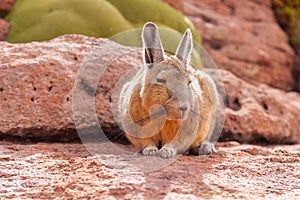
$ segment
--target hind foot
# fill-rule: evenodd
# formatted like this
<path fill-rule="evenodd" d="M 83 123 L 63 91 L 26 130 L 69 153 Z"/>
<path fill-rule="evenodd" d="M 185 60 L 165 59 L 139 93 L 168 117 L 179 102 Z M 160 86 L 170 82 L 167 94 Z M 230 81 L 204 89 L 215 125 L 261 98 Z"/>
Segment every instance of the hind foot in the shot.
<path fill-rule="evenodd" d="M 207 155 L 213 152 L 216 152 L 216 150 L 213 143 L 207 142 L 203 142 L 200 147 L 199 150 L 199 156 L 202 156 Z"/>

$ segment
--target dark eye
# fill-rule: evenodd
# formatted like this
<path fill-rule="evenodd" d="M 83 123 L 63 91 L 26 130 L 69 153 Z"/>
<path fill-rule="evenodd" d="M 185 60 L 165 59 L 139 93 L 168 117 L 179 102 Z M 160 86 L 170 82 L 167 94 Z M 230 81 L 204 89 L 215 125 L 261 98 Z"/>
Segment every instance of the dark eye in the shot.
<path fill-rule="evenodd" d="M 157 79 L 157 82 L 160 83 L 166 83 L 166 80 L 162 79 Z"/>

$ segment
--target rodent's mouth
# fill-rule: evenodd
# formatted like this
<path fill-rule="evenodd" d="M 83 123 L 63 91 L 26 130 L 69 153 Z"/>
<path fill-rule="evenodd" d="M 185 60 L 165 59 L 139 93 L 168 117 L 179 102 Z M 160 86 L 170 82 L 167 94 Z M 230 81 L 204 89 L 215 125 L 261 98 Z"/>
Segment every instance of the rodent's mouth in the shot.
<path fill-rule="evenodd" d="M 172 120 L 181 121 L 187 119 L 188 115 L 188 111 L 182 111 L 179 109 L 177 110 L 167 110 L 167 118 L 168 120 Z"/>

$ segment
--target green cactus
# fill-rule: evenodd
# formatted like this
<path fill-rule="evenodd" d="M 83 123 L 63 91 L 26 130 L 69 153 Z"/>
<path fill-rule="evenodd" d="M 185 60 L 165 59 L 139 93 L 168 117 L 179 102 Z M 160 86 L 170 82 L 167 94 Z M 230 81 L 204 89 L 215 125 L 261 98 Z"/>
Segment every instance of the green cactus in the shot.
<path fill-rule="evenodd" d="M 11 29 L 8 35 L 7 40 L 14 43 L 22 42 L 39 41 L 51 39 L 60 35 L 67 34 L 79 34 L 96 37 L 108 37 L 119 32 L 133 28 L 133 27 L 122 15 L 117 9 L 108 2 L 104 0 L 88 0 L 84 1 L 80 0 L 18 0 L 16 4 L 6 19 L 11 23 Z"/>
<path fill-rule="evenodd" d="M 293 46 L 300 45 L 300 37 L 298 32 L 299 28 L 299 24 L 298 23 L 300 19 L 300 0 L 272 0 L 272 7 L 278 21 L 281 26 L 286 32 L 289 37 L 289 41 Z"/>
<path fill-rule="evenodd" d="M 160 37 L 165 51 L 166 51 L 171 54 L 175 54 L 177 48 L 183 35 L 183 34 L 177 31 L 176 31 L 169 27 L 162 24 L 156 23 L 157 26 L 158 24 Z M 136 28 L 138 29 L 129 30 L 113 36 L 110 39 L 124 45 L 129 46 L 142 47 L 142 40 L 141 36 L 142 32 L 142 28 Z M 192 52 L 191 60 L 191 64 L 196 68 L 200 68 L 203 66 L 202 61 L 198 52 L 200 52 L 200 46 L 198 42 L 194 43 L 194 49 Z M 145 24 L 142 24 L 138 26 L 142 26 Z"/>
<path fill-rule="evenodd" d="M 118 37 L 113 37 L 112 39 L 126 45 L 137 46 L 141 46 L 139 31 L 130 31 L 135 28 L 141 28 L 146 22 L 151 21 L 155 22 L 160 28 L 166 28 L 177 31 L 162 34 L 162 38 L 166 49 L 173 53 L 185 29 L 190 28 L 193 34 L 195 41 L 200 42 L 200 34 L 189 20 L 177 11 L 165 3 L 160 0 L 18 0 L 12 10 L 6 18 L 11 24 L 11 29 L 7 37 L 7 41 L 14 43 L 19 43 L 48 40 L 64 34 L 80 34 L 88 36 L 108 38 L 117 35 Z M 197 53 L 193 53 L 194 66 L 201 66 L 201 61 Z M 117 34 L 128 30 L 131 35 L 121 34 Z"/>
<path fill-rule="evenodd" d="M 158 0 L 108 0 L 85 0 L 87 1 L 78 0 L 18 0 L 14 7 L 6 19 L 11 23 L 12 27 L 7 38 L 8 41 L 16 43 L 21 42 L 39 41 L 46 40 L 65 34 L 80 34 L 97 37 L 109 37 L 119 32 L 131 29 L 135 27 L 141 27 L 146 21 L 153 21 L 172 28 L 182 33 L 186 28 L 190 27 L 196 41 L 200 41 L 200 33 L 195 29 L 190 21 L 170 6 Z"/>
<path fill-rule="evenodd" d="M 200 34 L 191 21 L 176 10 L 165 3 L 159 0 L 107 0 L 117 8 L 123 15 L 126 19 L 132 23 L 137 27 L 141 28 L 145 22 L 150 21 L 161 25 L 167 27 L 171 28 L 178 31 L 182 33 L 188 28 L 190 28 L 194 37 L 194 41 L 200 42 Z"/>

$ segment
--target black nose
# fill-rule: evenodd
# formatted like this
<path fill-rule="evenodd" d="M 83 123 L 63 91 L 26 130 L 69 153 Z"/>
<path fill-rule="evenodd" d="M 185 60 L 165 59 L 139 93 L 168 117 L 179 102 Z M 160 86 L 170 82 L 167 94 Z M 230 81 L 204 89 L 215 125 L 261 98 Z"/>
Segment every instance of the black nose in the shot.
<path fill-rule="evenodd" d="M 186 106 L 182 106 L 181 108 L 180 106 L 180 111 L 184 112 L 189 108 Z"/>

